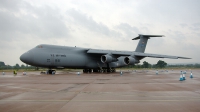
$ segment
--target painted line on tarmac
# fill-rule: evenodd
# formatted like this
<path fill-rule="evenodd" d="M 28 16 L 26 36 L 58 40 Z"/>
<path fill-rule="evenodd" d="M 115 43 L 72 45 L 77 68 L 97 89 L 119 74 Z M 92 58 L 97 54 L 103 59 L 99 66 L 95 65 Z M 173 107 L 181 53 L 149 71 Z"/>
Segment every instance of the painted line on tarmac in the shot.
<path fill-rule="evenodd" d="M 187 83 L 178 82 L 176 83 L 165 83 L 159 82 L 161 83 L 144 83 L 147 84 L 200 84 L 199 82 L 193 83 L 194 82 L 190 83 L 191 82 Z"/>
<path fill-rule="evenodd" d="M 154 96 L 140 95 L 121 95 L 124 96 L 131 96 L 144 97 L 150 97 L 148 98 L 155 97 L 160 97 L 167 98 L 165 97 L 170 98 L 170 97 L 173 98 L 186 98 L 191 99 L 189 98 L 193 99 L 192 98 L 196 99 L 194 98 L 200 99 L 200 97 L 195 97 L 181 96 Z"/>
<path fill-rule="evenodd" d="M 174 83 L 161 83 L 163 82 L 157 83 L 144 83 L 147 84 L 180 84 L 178 85 L 183 84 L 200 84 L 199 82 L 195 82 L 183 83 L 179 81 L 180 82 Z"/>
<path fill-rule="evenodd" d="M 127 94 L 119 93 L 105 92 L 79 92 L 81 93 L 85 94 L 84 93 L 88 94 L 92 94 L 105 95 L 110 95 L 123 96 L 127 96 L 142 97 L 161 97 L 166 98 L 164 97 L 171 98 L 169 97 L 176 98 L 199 98 L 200 100 L 200 97 L 198 96 L 173 96 L 175 95 L 171 96 L 162 96 L 156 95 L 158 96 L 152 95 L 140 95 L 142 94 L 139 95 L 135 93 L 133 94 Z M 196 92 L 200 92 L 200 91 L 194 91 Z"/>
<path fill-rule="evenodd" d="M 181 83 L 164 83 L 160 82 L 162 83 L 144 83 L 147 84 L 183 84 Z"/>
<path fill-rule="evenodd" d="M 200 101 L 200 99 L 186 99 L 184 100 L 0 100 L 0 102 L 175 102 L 190 101 Z"/>
<path fill-rule="evenodd" d="M 35 92 L 36 90 L 39 91 L 37 90 L 42 91 L 51 92 L 55 92 L 57 91 L 50 90 L 46 90 L 38 89 L 26 88 L 13 86 L 7 85 L 0 85 L 0 86 L 5 87 L 17 88 L 22 89 L 34 90 Z"/>
<path fill-rule="evenodd" d="M 194 99 L 200 99 L 200 97 L 196 96 L 198 97 L 193 96 L 195 97 L 188 96 L 190 97 L 186 96 L 155 96 L 141 95 L 129 95 L 117 94 L 113 94 L 111 95 L 122 96 L 131 96 L 141 98 L 146 97 L 151 98 L 155 97 L 154 98 L 158 97 L 156 98 L 162 98 L 160 97 L 165 98 L 181 98 Z M 100 94 L 103 95 L 107 95 L 105 94 Z"/>

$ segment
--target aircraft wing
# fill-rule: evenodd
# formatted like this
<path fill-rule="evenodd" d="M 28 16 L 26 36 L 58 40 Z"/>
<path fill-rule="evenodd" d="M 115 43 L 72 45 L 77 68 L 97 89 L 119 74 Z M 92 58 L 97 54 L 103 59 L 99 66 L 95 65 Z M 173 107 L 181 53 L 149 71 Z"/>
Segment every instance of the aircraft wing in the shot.
<path fill-rule="evenodd" d="M 90 48 L 87 52 L 87 53 L 92 54 L 99 54 L 103 55 L 106 54 L 110 54 L 115 55 L 119 57 L 120 56 L 130 56 L 132 55 L 140 57 L 145 57 L 160 58 L 165 58 L 176 59 L 180 58 L 181 59 L 192 59 L 190 58 L 177 56 L 163 55 L 157 54 L 143 53 L 138 52 L 126 51 L 122 51 L 108 50 L 91 49 Z"/>
<path fill-rule="evenodd" d="M 166 55 L 154 54 L 144 53 L 134 52 L 134 55 L 137 56 L 146 57 L 159 58 L 164 58 L 177 59 L 179 58 L 184 59 L 192 59 L 190 58 L 185 57 L 175 56 Z"/>
<path fill-rule="evenodd" d="M 93 49 L 89 49 L 87 52 L 87 53 L 92 54 L 103 54 L 101 55 L 106 54 L 110 54 L 118 56 L 129 56 L 134 52 L 128 51 L 119 51 L 111 50 L 107 50 Z"/>

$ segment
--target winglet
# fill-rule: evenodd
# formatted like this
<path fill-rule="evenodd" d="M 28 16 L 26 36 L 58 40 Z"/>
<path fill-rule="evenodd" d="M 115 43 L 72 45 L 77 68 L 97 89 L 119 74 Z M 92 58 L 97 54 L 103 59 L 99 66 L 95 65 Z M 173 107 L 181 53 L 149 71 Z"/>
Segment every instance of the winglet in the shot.
<path fill-rule="evenodd" d="M 193 58 L 183 57 L 178 57 L 176 58 L 185 59 L 191 59 Z"/>
<path fill-rule="evenodd" d="M 141 38 L 141 37 L 145 37 L 149 39 L 151 38 L 149 37 L 164 37 L 164 35 L 147 35 L 139 34 L 139 36 L 132 39 L 133 40 L 137 40 Z"/>

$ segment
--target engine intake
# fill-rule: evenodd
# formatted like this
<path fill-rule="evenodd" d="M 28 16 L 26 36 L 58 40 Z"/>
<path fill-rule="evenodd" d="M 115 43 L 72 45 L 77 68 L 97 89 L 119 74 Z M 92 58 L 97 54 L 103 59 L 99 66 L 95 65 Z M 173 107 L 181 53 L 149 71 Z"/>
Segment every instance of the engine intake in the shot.
<path fill-rule="evenodd" d="M 102 55 L 101 57 L 101 61 L 104 63 L 108 63 L 117 61 L 117 58 L 115 58 L 109 55 Z"/>
<path fill-rule="evenodd" d="M 136 63 L 139 63 L 139 61 L 134 58 L 130 56 L 128 57 L 126 57 L 124 58 L 124 62 L 128 65 L 132 65 Z"/>

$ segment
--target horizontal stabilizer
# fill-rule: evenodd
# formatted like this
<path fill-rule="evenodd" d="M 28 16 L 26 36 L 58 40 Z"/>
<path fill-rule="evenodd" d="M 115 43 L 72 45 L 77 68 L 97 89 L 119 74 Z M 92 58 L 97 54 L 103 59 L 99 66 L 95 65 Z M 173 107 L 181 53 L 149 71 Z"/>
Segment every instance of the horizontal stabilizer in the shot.
<path fill-rule="evenodd" d="M 132 39 L 133 40 L 137 40 L 141 38 L 141 37 L 145 37 L 149 39 L 151 38 L 149 37 L 164 37 L 164 35 L 145 35 L 139 34 L 139 36 Z"/>

